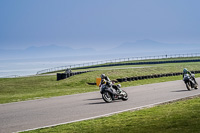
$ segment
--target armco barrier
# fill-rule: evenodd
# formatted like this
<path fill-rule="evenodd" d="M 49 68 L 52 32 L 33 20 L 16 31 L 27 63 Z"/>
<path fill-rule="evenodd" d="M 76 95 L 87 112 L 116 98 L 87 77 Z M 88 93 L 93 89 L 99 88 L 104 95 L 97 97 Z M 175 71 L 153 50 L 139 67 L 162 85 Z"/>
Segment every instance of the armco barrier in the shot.
<path fill-rule="evenodd" d="M 182 60 L 168 61 L 164 61 L 150 62 L 143 62 L 129 63 L 122 63 L 108 64 L 97 66 L 90 66 L 84 67 L 74 68 L 74 70 L 79 69 L 83 69 L 81 68 L 87 69 L 92 68 L 107 67 L 117 66 L 130 65 L 144 65 L 151 64 L 149 65 L 154 64 L 159 64 L 172 63 L 176 63 L 191 62 L 200 62 L 200 59 L 196 59 L 192 60 Z"/>
<path fill-rule="evenodd" d="M 80 64 L 76 64 L 67 66 L 63 66 L 51 68 L 39 71 L 36 73 L 39 74 L 55 72 L 63 71 L 69 68 L 75 70 L 75 69 L 86 68 L 84 69 L 91 68 L 96 68 L 104 66 L 115 66 L 128 65 L 132 65 L 149 64 L 155 64 L 168 63 L 172 63 L 189 62 L 199 62 L 199 60 L 187 60 L 163 61 L 159 61 L 155 63 L 156 62 L 144 62 L 141 60 L 145 60 L 147 61 L 151 59 L 170 59 L 175 58 L 196 57 L 200 57 L 200 53 L 189 53 L 185 54 L 181 54 L 163 55 L 151 56 L 137 57 L 133 57 L 123 58 L 108 60 L 103 61 L 91 62 Z M 125 61 L 141 61 L 137 63 L 125 63 Z M 115 63 L 113 64 L 106 64 L 108 63 Z M 102 64 L 102 66 L 98 66 L 101 64 Z"/>

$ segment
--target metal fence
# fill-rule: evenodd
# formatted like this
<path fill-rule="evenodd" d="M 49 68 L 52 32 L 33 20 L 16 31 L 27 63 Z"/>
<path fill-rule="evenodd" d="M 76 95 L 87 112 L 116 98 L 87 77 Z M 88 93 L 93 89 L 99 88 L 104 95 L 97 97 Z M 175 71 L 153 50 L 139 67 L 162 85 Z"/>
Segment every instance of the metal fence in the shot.
<path fill-rule="evenodd" d="M 91 62 L 79 64 L 77 64 L 65 66 L 56 67 L 48 69 L 42 70 L 37 72 L 37 74 L 41 74 L 46 73 L 58 71 L 65 70 L 68 68 L 72 69 L 73 68 L 85 67 L 95 65 L 97 65 L 109 63 L 115 63 L 129 61 L 145 60 L 154 59 L 162 59 L 173 58 L 190 57 L 199 57 L 200 55 L 200 53 L 192 53 L 188 54 L 177 54 L 163 55 L 151 56 L 137 57 L 121 58 L 108 60 L 102 61 Z"/>

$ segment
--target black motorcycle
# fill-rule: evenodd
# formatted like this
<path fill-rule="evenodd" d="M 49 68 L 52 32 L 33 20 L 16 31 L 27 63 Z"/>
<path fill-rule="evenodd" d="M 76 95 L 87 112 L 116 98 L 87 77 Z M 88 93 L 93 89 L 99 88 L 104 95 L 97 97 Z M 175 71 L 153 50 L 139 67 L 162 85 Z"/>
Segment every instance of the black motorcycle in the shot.
<path fill-rule="evenodd" d="M 108 103 L 112 102 L 114 100 L 122 99 L 124 101 L 128 100 L 128 95 L 124 90 L 120 89 L 121 85 L 120 84 L 116 85 L 118 86 L 112 85 L 112 83 L 109 83 L 105 85 L 101 85 L 100 90 L 100 92 L 102 95 L 103 100 Z M 115 88 L 118 87 L 117 89 Z"/>
<path fill-rule="evenodd" d="M 194 88 L 194 89 L 198 89 L 198 85 L 195 80 L 195 75 L 194 74 L 188 75 L 190 74 L 185 74 L 183 80 L 185 83 L 188 90 L 190 90 Z"/>

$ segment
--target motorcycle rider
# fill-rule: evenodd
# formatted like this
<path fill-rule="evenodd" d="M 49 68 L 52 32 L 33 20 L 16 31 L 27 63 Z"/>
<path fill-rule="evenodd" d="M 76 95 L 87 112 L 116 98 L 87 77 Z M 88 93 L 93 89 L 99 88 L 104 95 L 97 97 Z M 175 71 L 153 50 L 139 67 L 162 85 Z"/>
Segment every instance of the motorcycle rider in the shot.
<path fill-rule="evenodd" d="M 120 89 L 118 89 L 122 86 L 119 84 L 120 85 L 115 85 L 110 82 L 112 82 L 109 78 L 109 77 L 104 74 L 101 74 L 101 81 L 99 87 L 101 87 L 101 85 L 105 85 L 106 88 L 106 86 L 111 87 L 111 85 L 114 90 L 115 88 L 115 90 L 120 92 Z M 116 95 L 119 95 L 117 92 Z"/>
<path fill-rule="evenodd" d="M 109 81 L 110 82 L 111 81 L 108 76 L 104 75 L 106 74 L 101 74 L 101 81 L 100 85 L 102 83 L 104 79 L 108 82 Z"/>
<path fill-rule="evenodd" d="M 183 71 L 183 79 L 185 75 L 188 74 L 191 76 L 193 74 L 191 72 L 186 69 L 188 68 L 184 68 Z M 196 85 L 197 83 L 194 77 L 193 78 L 193 79 L 195 83 Z"/>

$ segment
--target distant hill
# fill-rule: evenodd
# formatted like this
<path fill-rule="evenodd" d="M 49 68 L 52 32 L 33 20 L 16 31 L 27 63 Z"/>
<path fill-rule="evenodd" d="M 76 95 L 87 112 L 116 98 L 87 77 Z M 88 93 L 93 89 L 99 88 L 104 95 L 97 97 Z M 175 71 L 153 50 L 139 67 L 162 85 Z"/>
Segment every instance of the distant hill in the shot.
<path fill-rule="evenodd" d="M 149 52 L 164 53 L 162 52 L 168 53 L 173 52 L 177 53 L 188 52 L 192 53 L 193 52 L 198 52 L 200 49 L 200 45 L 194 44 L 175 44 L 163 43 L 147 39 L 143 40 L 139 40 L 135 42 L 130 42 L 124 43 L 121 45 L 111 50 L 115 51 L 119 51 L 121 53 L 140 53 Z"/>
<path fill-rule="evenodd" d="M 35 58 L 58 57 L 75 56 L 82 56 L 89 55 L 87 56 L 97 55 L 102 56 L 100 55 L 105 55 L 116 57 L 113 55 L 120 54 L 127 54 L 131 56 L 138 56 L 159 55 L 166 54 L 195 53 L 199 53 L 200 51 L 200 45 L 198 44 L 176 44 L 164 43 L 151 40 L 147 39 L 143 40 L 139 40 L 135 42 L 127 42 L 120 45 L 114 48 L 102 51 L 97 51 L 91 48 L 88 48 L 74 49 L 70 47 L 61 46 L 53 45 L 37 47 L 33 46 L 26 49 L 20 50 L 6 50 L 0 49 L 0 59 L 14 59 Z"/>
<path fill-rule="evenodd" d="M 55 57 L 70 56 L 90 55 L 97 53 L 96 52 L 94 49 L 88 48 L 75 49 L 68 47 L 52 45 L 48 45 L 50 46 L 45 46 L 37 47 L 33 46 L 26 49 L 20 50 L 6 50 L 0 49 L 0 59 L 12 59 L 35 58 Z"/>

